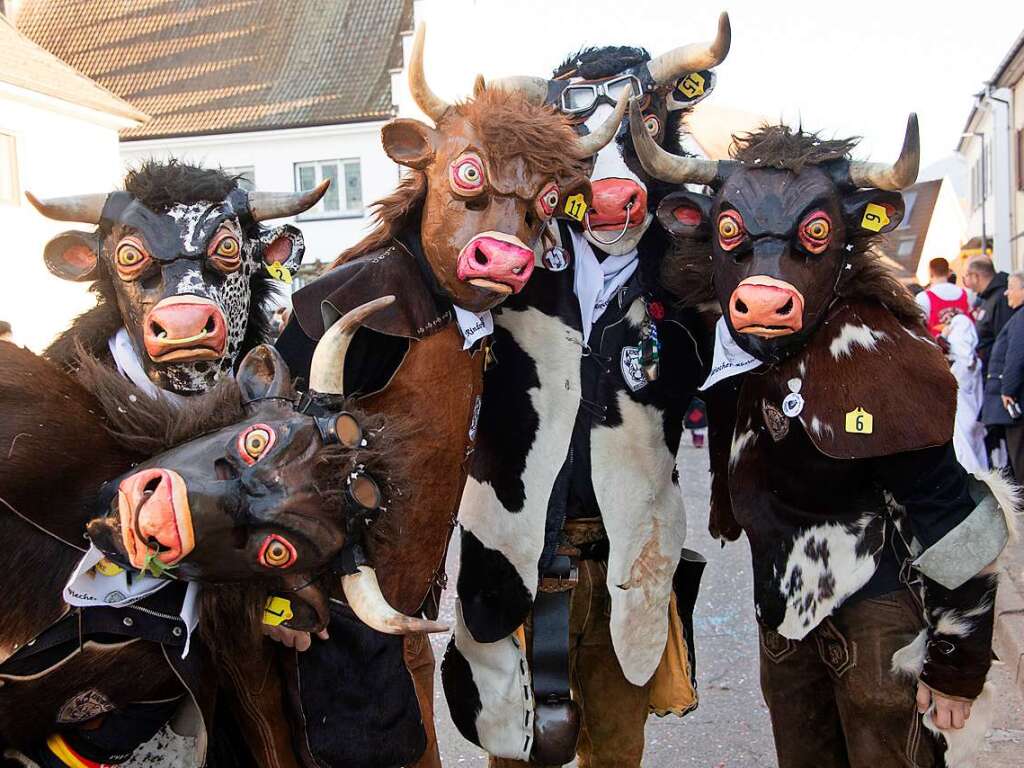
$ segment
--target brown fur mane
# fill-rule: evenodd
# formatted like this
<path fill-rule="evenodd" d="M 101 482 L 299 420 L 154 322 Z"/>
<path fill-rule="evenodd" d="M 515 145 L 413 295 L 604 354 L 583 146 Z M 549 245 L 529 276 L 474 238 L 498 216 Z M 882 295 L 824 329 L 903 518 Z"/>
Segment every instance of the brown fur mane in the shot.
<path fill-rule="evenodd" d="M 564 179 L 586 175 L 586 163 L 573 157 L 577 136 L 567 120 L 552 106 L 540 106 L 531 102 L 520 93 L 494 88 L 484 90 L 472 99 L 454 104 L 450 111 L 471 123 L 479 133 L 486 147 L 486 154 L 492 166 L 502 170 L 515 158 L 521 158 L 532 172 Z M 374 228 L 364 239 L 340 255 L 331 266 L 336 266 L 385 247 L 397 234 L 417 222 L 427 190 L 426 174 L 418 169 L 407 172 L 394 192 L 371 205 Z M 443 134 L 445 123 L 449 118 L 445 115 L 436 129 Z"/>

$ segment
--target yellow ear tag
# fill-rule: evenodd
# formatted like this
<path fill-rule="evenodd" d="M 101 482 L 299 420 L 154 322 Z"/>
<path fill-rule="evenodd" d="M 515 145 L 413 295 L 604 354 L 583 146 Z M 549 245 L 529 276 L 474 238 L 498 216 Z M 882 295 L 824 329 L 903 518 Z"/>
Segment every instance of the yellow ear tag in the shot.
<path fill-rule="evenodd" d="M 290 601 L 281 597 L 274 596 L 269 598 L 266 602 L 263 617 L 263 624 L 270 626 L 277 626 L 294 617 Z"/>
<path fill-rule="evenodd" d="M 845 415 L 845 431 L 849 433 L 860 434 L 872 434 L 873 430 L 873 416 L 861 407 L 858 407 Z"/>
<path fill-rule="evenodd" d="M 566 214 L 579 222 L 582 222 L 588 207 L 585 201 L 582 192 L 571 196 L 566 199 L 564 210 Z"/>
<path fill-rule="evenodd" d="M 873 203 L 869 203 L 865 209 L 861 224 L 862 228 L 877 232 L 890 223 L 890 220 L 886 208 L 881 205 Z"/>
<path fill-rule="evenodd" d="M 98 574 L 109 577 L 118 575 L 123 572 L 124 569 L 111 562 L 105 558 L 103 558 L 94 565 L 94 569 Z"/>
<path fill-rule="evenodd" d="M 267 266 L 268 273 L 273 277 L 280 280 L 286 284 L 292 284 L 292 276 L 290 271 L 286 266 L 282 265 L 278 260 Z"/>
<path fill-rule="evenodd" d="M 698 71 L 690 74 L 678 83 L 678 88 L 682 94 L 691 99 L 704 95 L 706 83 L 705 79 Z"/>

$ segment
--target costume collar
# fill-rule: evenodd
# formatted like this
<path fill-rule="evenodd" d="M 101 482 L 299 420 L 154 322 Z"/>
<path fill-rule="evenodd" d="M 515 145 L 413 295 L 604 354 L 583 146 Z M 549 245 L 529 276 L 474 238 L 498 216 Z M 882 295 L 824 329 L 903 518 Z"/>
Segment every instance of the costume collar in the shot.
<path fill-rule="evenodd" d="M 574 288 L 580 307 L 583 342 L 587 343 L 594 323 L 598 320 L 621 289 L 628 284 L 639 266 L 638 252 L 635 248 L 619 256 L 606 256 L 602 261 L 598 260 L 593 248 L 581 232 L 570 227 L 569 232 L 572 243 L 575 269 Z"/>
<path fill-rule="evenodd" d="M 464 350 L 469 349 L 478 341 L 492 334 L 494 327 L 492 312 L 488 310 L 478 313 L 453 305 L 456 320 L 464 339 Z"/>
<path fill-rule="evenodd" d="M 724 317 L 720 317 L 716 325 L 713 361 L 711 371 L 704 383 L 699 387 L 700 391 L 705 391 L 721 380 L 755 369 L 764 363 L 741 348 L 736 342 L 728 328 Z"/>
<path fill-rule="evenodd" d="M 108 347 L 117 368 L 119 372 L 153 399 L 163 399 L 180 408 L 186 403 L 187 397 L 178 394 L 158 387 L 150 380 L 145 371 L 126 329 L 122 326 L 108 341 Z"/>

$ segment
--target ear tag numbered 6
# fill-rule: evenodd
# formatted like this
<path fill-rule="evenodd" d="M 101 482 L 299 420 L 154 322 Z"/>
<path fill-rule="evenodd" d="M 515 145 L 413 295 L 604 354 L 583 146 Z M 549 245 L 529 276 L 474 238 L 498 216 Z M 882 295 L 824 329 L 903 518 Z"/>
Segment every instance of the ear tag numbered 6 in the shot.
<path fill-rule="evenodd" d="M 280 280 L 286 284 L 292 284 L 292 275 L 288 267 L 282 265 L 280 261 L 276 261 L 266 267 L 268 272 L 273 278 Z"/>
<path fill-rule="evenodd" d="M 885 206 L 874 203 L 869 203 L 865 209 L 861 224 L 862 228 L 875 232 L 879 232 L 890 223 L 889 210 Z"/>
<path fill-rule="evenodd" d="M 861 407 L 857 407 L 852 411 L 847 413 L 845 417 L 845 430 L 847 433 L 860 434 L 873 434 L 873 416 Z"/>
<path fill-rule="evenodd" d="M 277 626 L 293 618 L 294 614 L 292 610 L 290 601 L 281 597 L 274 596 L 269 598 L 265 604 L 262 623 L 268 626 Z"/>
<path fill-rule="evenodd" d="M 565 214 L 579 222 L 583 221 L 588 207 L 582 193 L 578 193 L 567 198 L 564 207 Z"/>

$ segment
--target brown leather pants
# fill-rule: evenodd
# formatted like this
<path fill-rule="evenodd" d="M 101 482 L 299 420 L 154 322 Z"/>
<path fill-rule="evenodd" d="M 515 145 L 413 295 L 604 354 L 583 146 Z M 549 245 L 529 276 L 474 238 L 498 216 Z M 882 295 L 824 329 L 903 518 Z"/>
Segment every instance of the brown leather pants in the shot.
<path fill-rule="evenodd" d="M 604 561 L 584 560 L 579 562 L 579 580 L 571 598 L 570 613 L 570 669 L 572 697 L 580 705 L 582 724 L 577 751 L 579 768 L 639 768 L 644 746 L 644 730 L 648 712 L 650 684 L 640 687 L 632 685 L 624 676 L 612 645 L 609 625 L 611 602 L 606 586 L 607 565 Z M 492 768 L 509 768 L 534 764 L 514 760 L 490 757 L 489 764 Z M 528 646 L 530 642 L 530 623 L 526 627 Z"/>
<path fill-rule="evenodd" d="M 923 725 L 915 707 L 915 684 L 890 672 L 893 653 L 913 640 L 924 625 L 920 610 L 907 589 L 878 597 L 860 600 L 839 610 L 800 641 L 790 640 L 762 626 L 760 630 L 761 688 L 770 711 L 779 768 L 930 768 L 941 765 L 941 749 Z"/>

